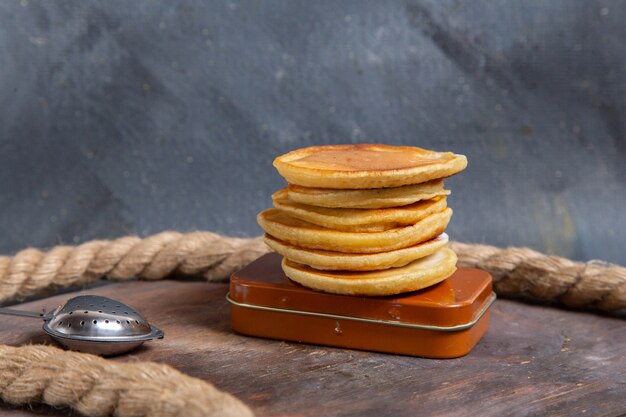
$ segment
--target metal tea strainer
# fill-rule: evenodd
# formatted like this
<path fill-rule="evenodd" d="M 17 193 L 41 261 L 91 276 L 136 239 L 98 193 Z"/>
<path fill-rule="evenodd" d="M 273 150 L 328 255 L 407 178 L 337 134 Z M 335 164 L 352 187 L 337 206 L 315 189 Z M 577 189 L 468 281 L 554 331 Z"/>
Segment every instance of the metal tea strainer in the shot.
<path fill-rule="evenodd" d="M 103 296 L 86 295 L 72 298 L 48 314 L 3 308 L 0 308 L 0 314 L 39 318 L 44 320 L 43 330 L 50 336 L 62 345 L 73 350 L 103 355 L 113 355 L 126 352 L 137 347 L 147 340 L 164 337 L 164 332 L 149 324 L 141 315 L 125 304 Z"/>

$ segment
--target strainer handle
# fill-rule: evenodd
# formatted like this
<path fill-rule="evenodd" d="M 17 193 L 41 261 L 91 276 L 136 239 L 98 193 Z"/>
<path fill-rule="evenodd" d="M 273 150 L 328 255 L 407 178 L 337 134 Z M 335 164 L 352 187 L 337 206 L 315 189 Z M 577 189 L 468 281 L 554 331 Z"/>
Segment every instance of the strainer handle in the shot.
<path fill-rule="evenodd" d="M 151 326 L 151 336 L 158 339 L 163 339 L 164 337 L 164 332 L 158 328 Z"/>
<path fill-rule="evenodd" d="M 43 313 L 39 313 L 30 311 L 19 310 L 4 308 L 0 308 L 0 314 L 24 317 L 43 319 L 45 320 L 49 318 Z"/>

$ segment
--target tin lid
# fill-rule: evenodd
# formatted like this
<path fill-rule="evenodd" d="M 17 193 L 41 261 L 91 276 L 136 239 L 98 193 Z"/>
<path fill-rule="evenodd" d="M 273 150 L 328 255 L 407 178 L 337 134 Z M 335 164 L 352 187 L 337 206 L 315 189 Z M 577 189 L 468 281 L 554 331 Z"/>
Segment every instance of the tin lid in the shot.
<path fill-rule="evenodd" d="M 486 304 L 492 301 L 492 278 L 487 272 L 476 269 L 460 268 L 449 278 L 438 284 L 422 290 L 393 296 L 375 297 L 352 296 L 331 294 L 308 289 L 288 279 L 282 271 L 280 255 L 273 253 L 263 256 L 232 275 L 230 285 L 230 298 L 236 303 L 304 312 L 318 313 L 430 326 L 449 327 L 471 323 L 483 312 Z"/>

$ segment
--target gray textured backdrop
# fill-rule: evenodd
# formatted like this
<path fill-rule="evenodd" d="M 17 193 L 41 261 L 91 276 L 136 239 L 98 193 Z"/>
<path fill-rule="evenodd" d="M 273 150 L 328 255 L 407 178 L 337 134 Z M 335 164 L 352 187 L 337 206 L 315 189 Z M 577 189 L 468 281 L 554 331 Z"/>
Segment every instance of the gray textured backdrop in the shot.
<path fill-rule="evenodd" d="M 276 155 L 304 145 L 350 142 L 379 142 L 415 145 L 467 154 L 470 168 L 449 182 L 455 214 L 448 233 L 455 239 L 505 245 L 528 245 L 538 249 L 580 259 L 601 258 L 626 264 L 626 2 L 622 1 L 284 1 L 106 1 L 0 1 L 0 251 L 11 252 L 28 245 L 47 246 L 136 233 L 143 235 L 167 229 L 205 229 L 237 235 L 257 235 L 255 213 L 270 205 L 270 194 L 284 184 L 270 164 Z"/>

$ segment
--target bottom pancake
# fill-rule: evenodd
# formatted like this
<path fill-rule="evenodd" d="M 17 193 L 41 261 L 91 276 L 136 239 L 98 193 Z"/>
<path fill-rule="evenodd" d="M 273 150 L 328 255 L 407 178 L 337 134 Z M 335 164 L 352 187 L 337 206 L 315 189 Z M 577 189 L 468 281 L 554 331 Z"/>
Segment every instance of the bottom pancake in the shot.
<path fill-rule="evenodd" d="M 304 286 L 316 290 L 338 294 L 376 296 L 392 295 L 426 288 L 442 281 L 452 275 L 456 269 L 457 256 L 453 251 L 447 248 L 443 248 L 433 254 L 410 263 L 402 267 L 369 272 L 331 271 L 321 271 L 302 264 L 296 263 L 284 257 L 282 267 L 287 277 Z"/>
<path fill-rule="evenodd" d="M 448 236 L 444 233 L 433 239 L 405 248 L 385 252 L 369 254 L 360 254 L 308 249 L 295 246 L 267 234 L 264 237 L 266 244 L 275 251 L 294 262 L 310 266 L 316 269 L 325 270 L 368 271 L 387 269 L 393 267 L 400 267 L 418 259 L 430 255 L 445 246 L 448 241 Z"/>

